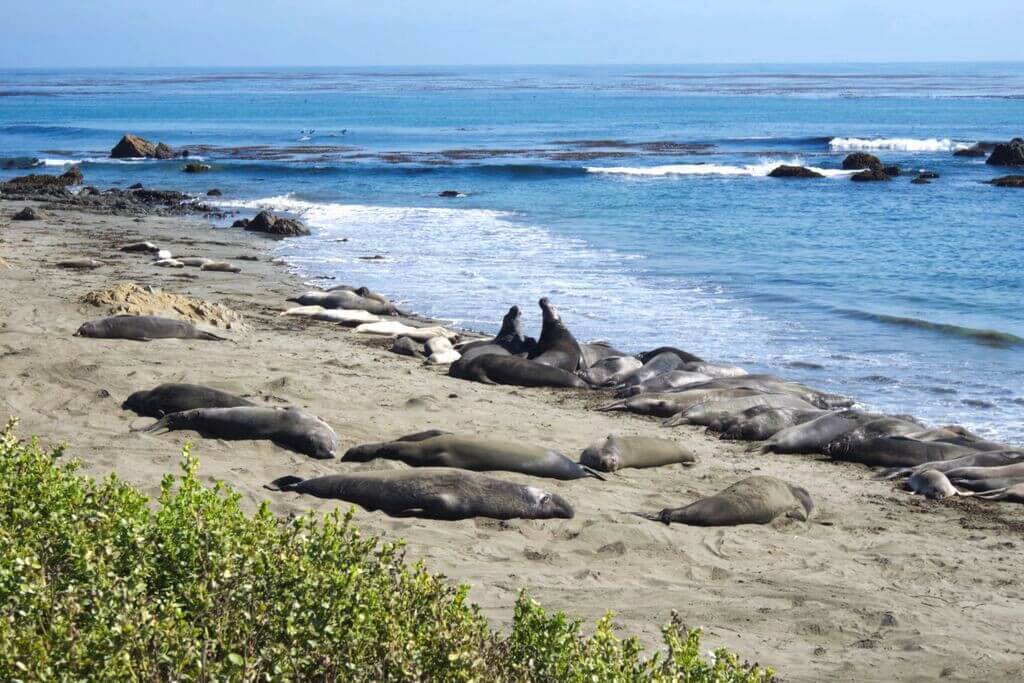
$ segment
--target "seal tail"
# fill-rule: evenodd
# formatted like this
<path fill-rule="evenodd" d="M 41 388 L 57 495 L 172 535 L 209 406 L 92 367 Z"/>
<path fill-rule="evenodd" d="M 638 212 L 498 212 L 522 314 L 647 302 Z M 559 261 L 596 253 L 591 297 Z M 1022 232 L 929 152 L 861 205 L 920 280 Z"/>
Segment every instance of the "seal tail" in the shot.
<path fill-rule="evenodd" d="M 661 426 L 664 427 L 672 427 L 690 424 L 689 420 L 685 417 L 684 412 L 680 412 L 662 421 Z"/>
<path fill-rule="evenodd" d="M 649 521 L 660 522 L 669 525 L 671 522 L 668 509 L 656 513 L 640 512 L 630 512 L 629 514 L 640 517 Z"/>
<path fill-rule="evenodd" d="M 288 475 L 276 479 L 269 483 L 264 485 L 264 488 L 274 491 L 290 491 L 295 489 L 301 482 L 305 481 L 303 478 L 292 475 Z"/>
<path fill-rule="evenodd" d="M 598 471 L 588 466 L 580 464 L 580 466 L 587 476 L 595 478 L 601 481 L 607 481 L 606 477 Z"/>
<path fill-rule="evenodd" d="M 602 412 L 606 412 L 626 409 L 627 400 L 619 400 L 597 407 L 595 410 Z"/>
<path fill-rule="evenodd" d="M 200 331 L 199 339 L 205 340 L 216 341 L 229 341 L 228 338 L 224 337 L 205 331 Z"/>
<path fill-rule="evenodd" d="M 170 431 L 170 419 L 173 414 L 169 415 L 166 415 L 150 425 L 145 427 L 132 429 L 132 431 L 151 433 L 157 432 L 162 430 L 166 431 Z"/>

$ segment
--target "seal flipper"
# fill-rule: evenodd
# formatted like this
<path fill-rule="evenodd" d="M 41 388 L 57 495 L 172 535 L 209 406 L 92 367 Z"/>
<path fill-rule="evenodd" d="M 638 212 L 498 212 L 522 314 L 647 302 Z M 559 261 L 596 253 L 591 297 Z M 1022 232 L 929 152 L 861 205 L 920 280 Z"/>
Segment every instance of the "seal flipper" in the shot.
<path fill-rule="evenodd" d="M 612 411 L 625 409 L 627 401 L 627 399 L 622 399 L 597 407 L 595 410 L 602 412 Z"/>
<path fill-rule="evenodd" d="M 890 468 L 882 470 L 872 478 L 875 480 L 889 480 L 899 478 L 911 474 L 914 468 L 905 467 L 901 468 Z"/>
<path fill-rule="evenodd" d="M 132 431 L 138 431 L 150 433 L 164 429 L 170 432 L 169 420 L 173 413 L 162 417 L 150 425 L 139 429 L 132 429 Z"/>
<path fill-rule="evenodd" d="M 292 475 L 286 475 L 264 485 L 264 488 L 275 491 L 289 491 L 294 490 L 296 486 L 305 480 L 303 478 Z"/>
<path fill-rule="evenodd" d="M 581 469 L 589 476 L 597 479 L 603 481 L 608 480 L 600 472 L 588 466 L 580 464 Z"/>
<path fill-rule="evenodd" d="M 402 436 L 394 441 L 407 442 L 417 442 L 422 441 L 440 436 L 447 435 L 452 433 L 447 431 L 436 429 L 432 429 Z"/>
<path fill-rule="evenodd" d="M 220 341 L 228 341 L 228 339 L 200 329 L 200 335 L 198 338 L 203 340 Z M 147 338 L 145 341 L 149 341 Z"/>
<path fill-rule="evenodd" d="M 974 493 L 971 495 L 986 500 L 1001 500 L 1007 497 L 1007 487 L 1002 487 L 1004 488 L 995 489 L 988 491 Z M 963 496 L 967 494 L 959 494 Z"/>

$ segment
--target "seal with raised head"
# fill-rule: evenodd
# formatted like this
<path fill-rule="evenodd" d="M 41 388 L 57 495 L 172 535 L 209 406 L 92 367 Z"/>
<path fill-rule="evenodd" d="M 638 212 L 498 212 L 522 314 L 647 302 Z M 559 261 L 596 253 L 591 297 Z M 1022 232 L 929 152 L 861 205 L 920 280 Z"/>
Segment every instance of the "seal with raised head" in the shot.
<path fill-rule="evenodd" d="M 281 447 L 319 459 L 333 458 L 337 445 L 337 437 L 333 429 L 317 417 L 297 407 L 231 407 L 227 408 L 201 408 L 168 414 L 142 431 L 153 432 L 163 429 L 168 431 L 191 430 L 200 433 L 203 437 L 231 440 L 269 440 Z"/>
<path fill-rule="evenodd" d="M 337 499 L 356 504 L 370 511 L 379 510 L 394 517 L 417 517 L 442 520 L 456 520 L 480 517 L 499 519 L 544 519 L 557 518 L 570 519 L 575 515 L 572 506 L 561 496 L 536 487 L 517 484 L 472 472 L 449 468 L 418 468 L 409 470 L 392 470 L 330 475 L 310 479 L 288 476 L 280 478 L 267 485 L 270 490 L 294 492 L 329 499 Z"/>
<path fill-rule="evenodd" d="M 638 436 L 616 436 L 610 435 L 589 445 L 582 453 L 580 459 L 581 464 L 599 471 L 612 472 L 625 468 L 648 468 L 679 464 L 686 466 L 696 465 L 697 459 L 694 454 L 673 441 L 659 438 Z"/>
<path fill-rule="evenodd" d="M 528 355 L 536 345 L 536 341 L 531 337 L 524 336 L 521 327 L 521 311 L 517 305 L 513 305 L 504 316 L 501 327 L 497 335 L 492 340 L 475 340 L 459 344 L 456 348 L 462 356 L 467 361 L 482 355 L 492 354 L 503 355 Z"/>
<path fill-rule="evenodd" d="M 642 363 L 646 363 L 653 358 L 663 353 L 669 353 L 677 356 L 684 363 L 699 362 L 703 362 L 703 359 L 695 355 L 675 347 L 667 346 L 663 346 L 652 350 L 639 353 L 637 357 Z"/>
<path fill-rule="evenodd" d="M 449 375 L 458 378 L 490 384 L 496 384 L 535 387 L 587 388 L 586 383 L 574 374 L 550 365 L 546 365 L 516 356 L 507 356 L 487 354 L 469 360 L 461 359 L 450 366 Z"/>
<path fill-rule="evenodd" d="M 528 359 L 539 364 L 546 365 L 561 369 L 571 373 L 581 369 L 582 353 L 580 345 L 572 334 L 564 324 L 556 308 L 555 308 L 546 297 L 539 300 L 539 305 L 542 311 L 543 322 L 541 335 L 535 347 L 528 355 Z"/>
<path fill-rule="evenodd" d="M 814 508 L 813 500 L 807 490 L 776 478 L 767 476 L 752 476 L 733 484 L 715 495 L 698 500 L 684 507 L 673 509 L 664 509 L 657 516 L 649 517 L 667 524 L 676 523 L 698 526 L 729 526 L 747 524 L 767 524 L 783 515 L 804 521 L 808 520 Z"/>
<path fill-rule="evenodd" d="M 905 483 L 904 488 L 915 494 L 923 495 L 930 499 L 942 499 L 954 496 L 969 496 L 974 494 L 959 492 L 943 472 L 933 469 L 926 469 L 911 475 Z"/>
<path fill-rule="evenodd" d="M 224 341 L 225 338 L 200 329 L 186 321 L 155 316 L 118 315 L 104 318 L 82 324 L 73 336 L 92 338 L 115 339 L 124 339 L 140 341 L 148 341 L 156 339 L 192 339 L 218 341 Z"/>
<path fill-rule="evenodd" d="M 160 418 L 167 414 L 200 408 L 221 408 L 250 406 L 255 405 L 244 398 L 206 386 L 181 383 L 164 383 L 150 390 L 136 391 L 127 398 L 122 405 L 123 409 L 131 410 L 142 416 Z"/>
<path fill-rule="evenodd" d="M 349 449 L 343 457 L 344 461 L 365 462 L 380 458 L 400 461 L 415 467 L 448 467 L 477 471 L 509 471 L 540 477 L 568 480 L 590 477 L 601 478 L 594 470 L 573 461 L 555 450 L 527 445 L 517 441 L 450 434 L 444 434 L 431 437 L 411 440 L 406 436 L 395 441 L 362 445 Z"/>

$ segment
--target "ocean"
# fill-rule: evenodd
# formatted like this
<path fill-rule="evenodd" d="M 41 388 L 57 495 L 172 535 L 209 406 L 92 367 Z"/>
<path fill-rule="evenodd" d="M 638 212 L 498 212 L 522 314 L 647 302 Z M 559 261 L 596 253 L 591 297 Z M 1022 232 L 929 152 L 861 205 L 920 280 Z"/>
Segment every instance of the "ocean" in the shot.
<path fill-rule="evenodd" d="M 0 71 L 0 159 L 36 158 L 47 172 L 80 163 L 88 184 L 103 187 L 135 183 L 200 193 L 217 186 L 220 206 L 245 212 L 265 207 L 297 214 L 315 229 L 314 236 L 267 245 L 314 285 L 342 281 L 386 291 L 408 308 L 482 331 L 494 331 L 510 304 L 520 304 L 534 336 L 541 322 L 535 300 L 548 295 L 580 340 L 605 339 L 630 352 L 671 344 L 712 360 L 737 363 L 855 397 L 866 409 L 913 414 L 933 424 L 961 423 L 989 437 L 1024 443 L 1024 192 L 983 182 L 1012 172 L 952 152 L 978 141 L 1002 141 L 1024 134 L 1024 64 L 353 68 L 307 69 Z M 114 161 L 105 156 L 126 131 L 185 149 L 214 167 L 206 174 L 182 174 L 182 161 Z M 929 185 L 912 185 L 908 174 L 885 183 L 853 183 L 840 167 L 846 153 L 866 150 L 907 171 L 932 170 L 941 176 Z M 827 177 L 813 180 L 775 180 L 766 174 L 780 163 L 809 165 Z M 28 172 L 24 168 L 0 170 L 0 179 Z"/>

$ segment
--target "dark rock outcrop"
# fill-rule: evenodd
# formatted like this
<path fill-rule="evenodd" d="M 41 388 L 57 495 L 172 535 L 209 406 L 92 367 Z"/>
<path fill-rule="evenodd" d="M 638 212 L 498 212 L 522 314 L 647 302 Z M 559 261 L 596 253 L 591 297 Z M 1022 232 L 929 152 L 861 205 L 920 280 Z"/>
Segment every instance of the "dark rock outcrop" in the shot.
<path fill-rule="evenodd" d="M 897 177 L 901 175 L 901 170 L 899 166 L 895 165 L 888 165 L 883 167 L 883 172 L 890 177 Z"/>
<path fill-rule="evenodd" d="M 921 185 L 925 184 L 929 184 L 932 182 L 928 178 L 922 175 L 915 178 L 911 180 L 911 184 Z"/>
<path fill-rule="evenodd" d="M 930 180 L 937 179 L 941 176 L 937 173 L 932 171 L 919 171 L 918 177 Z"/>
<path fill-rule="evenodd" d="M 826 176 L 813 170 L 802 166 L 780 165 L 771 171 L 767 176 L 775 178 L 822 178 Z"/>
<path fill-rule="evenodd" d="M 874 155 L 862 152 L 855 152 L 848 155 L 842 162 L 842 168 L 846 170 L 869 169 L 882 171 L 882 164 L 879 158 Z"/>
<path fill-rule="evenodd" d="M 851 180 L 857 182 L 885 181 L 889 181 L 892 179 L 880 168 L 874 169 L 866 169 L 851 176 Z"/>
<path fill-rule="evenodd" d="M 967 157 L 982 157 L 987 155 L 988 151 L 981 143 L 977 143 L 969 147 L 957 149 L 953 152 L 954 156 Z"/>
<path fill-rule="evenodd" d="M 301 222 L 293 219 L 278 217 L 267 210 L 259 212 L 253 219 L 243 219 L 235 221 L 232 227 L 240 227 L 250 231 L 259 232 L 267 235 L 279 237 L 304 236 L 311 233 Z"/>
<path fill-rule="evenodd" d="M 1024 188 L 1024 176 L 1018 175 L 1012 175 L 1010 176 L 1006 176 L 994 179 L 988 182 L 991 184 L 998 187 L 1005 187 Z"/>
<path fill-rule="evenodd" d="M 458 191 L 454 190 L 444 190 L 440 192 L 439 191 L 438 196 L 444 198 L 458 198 L 463 194 Z"/>
<path fill-rule="evenodd" d="M 207 196 L 222 196 L 222 191 L 217 188 L 213 188 L 206 192 Z"/>
<path fill-rule="evenodd" d="M 68 186 L 81 184 L 84 178 L 78 166 L 73 166 L 60 175 L 34 174 L 16 177 L 0 184 L 0 193 L 15 195 L 25 195 L 30 193 L 41 194 L 66 194 Z"/>
<path fill-rule="evenodd" d="M 1012 166 L 1024 166 L 1024 139 L 1019 138 L 1015 138 L 1006 144 L 999 144 L 995 146 L 986 162 L 988 165 Z"/>
<path fill-rule="evenodd" d="M 182 168 L 183 172 L 190 173 L 198 173 L 210 171 L 212 167 L 210 165 L 196 162 L 192 162 L 187 164 Z"/>
<path fill-rule="evenodd" d="M 155 146 L 154 153 L 154 158 L 162 160 L 171 159 L 175 157 L 175 154 L 169 146 L 162 142 L 160 142 Z"/>
<path fill-rule="evenodd" d="M 9 170 L 21 170 L 33 168 L 41 164 L 39 159 L 35 157 L 14 157 L 10 158 L 0 159 L 0 169 Z"/>
<path fill-rule="evenodd" d="M 134 190 L 143 189 L 143 186 L 144 187 L 142 183 L 136 183 L 134 184 L 129 186 L 128 189 L 130 190 Z"/>
<path fill-rule="evenodd" d="M 34 207 L 25 207 L 13 215 L 11 219 L 20 221 L 39 220 L 42 216 Z"/>
<path fill-rule="evenodd" d="M 122 139 L 111 149 L 110 158 L 153 158 L 162 160 L 175 158 L 177 156 L 171 147 L 162 142 L 154 144 L 143 138 L 130 134 L 125 134 Z"/>

